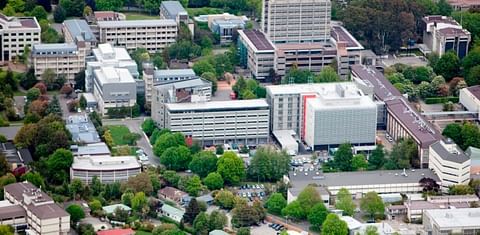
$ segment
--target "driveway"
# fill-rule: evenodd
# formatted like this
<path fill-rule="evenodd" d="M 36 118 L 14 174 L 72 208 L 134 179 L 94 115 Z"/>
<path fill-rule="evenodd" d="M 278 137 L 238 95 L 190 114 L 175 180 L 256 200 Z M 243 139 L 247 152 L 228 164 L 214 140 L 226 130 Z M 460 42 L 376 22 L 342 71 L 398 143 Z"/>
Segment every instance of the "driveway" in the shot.
<path fill-rule="evenodd" d="M 137 141 L 137 146 L 143 149 L 146 154 L 148 155 L 150 163 L 157 166 L 161 164 L 158 157 L 154 156 L 152 147 L 149 142 L 149 141 L 146 136 L 141 129 L 141 126 L 144 120 L 144 117 L 138 117 L 140 118 L 128 119 L 103 119 L 102 121 L 104 126 L 107 125 L 123 125 L 127 127 L 132 132 L 140 134 L 141 138 Z"/>

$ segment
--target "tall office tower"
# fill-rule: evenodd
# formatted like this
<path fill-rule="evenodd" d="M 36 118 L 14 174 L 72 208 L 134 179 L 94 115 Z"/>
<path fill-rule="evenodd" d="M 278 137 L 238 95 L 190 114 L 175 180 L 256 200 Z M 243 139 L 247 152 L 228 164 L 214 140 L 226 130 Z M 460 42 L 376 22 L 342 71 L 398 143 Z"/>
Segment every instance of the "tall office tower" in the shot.
<path fill-rule="evenodd" d="M 331 3 L 330 0 L 263 0 L 262 13 L 262 30 L 270 39 L 273 43 L 293 43 L 316 42 L 324 42 L 330 40 Z"/>

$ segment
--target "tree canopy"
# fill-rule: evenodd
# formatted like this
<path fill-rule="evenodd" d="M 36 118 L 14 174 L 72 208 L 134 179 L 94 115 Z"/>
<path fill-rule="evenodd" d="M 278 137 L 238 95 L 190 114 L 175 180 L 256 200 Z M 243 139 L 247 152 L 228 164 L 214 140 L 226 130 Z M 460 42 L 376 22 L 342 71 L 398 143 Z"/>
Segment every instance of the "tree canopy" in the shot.
<path fill-rule="evenodd" d="M 239 183 L 245 176 L 245 167 L 242 159 L 237 156 L 234 152 L 227 151 L 220 157 L 217 163 L 217 171 L 222 177 L 227 184 L 232 184 L 234 185 Z"/>
<path fill-rule="evenodd" d="M 256 151 L 253 157 L 250 162 L 248 170 L 249 176 L 252 179 L 256 179 L 262 181 L 277 181 L 283 177 L 287 173 L 289 169 L 290 157 L 285 151 L 278 151 L 273 148 L 269 147 L 259 147 Z"/>

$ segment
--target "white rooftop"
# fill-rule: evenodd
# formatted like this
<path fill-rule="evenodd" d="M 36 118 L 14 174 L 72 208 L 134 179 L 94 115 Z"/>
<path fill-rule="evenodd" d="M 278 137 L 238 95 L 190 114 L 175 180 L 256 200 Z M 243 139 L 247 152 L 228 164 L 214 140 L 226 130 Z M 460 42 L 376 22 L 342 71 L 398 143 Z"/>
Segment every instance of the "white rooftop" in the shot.
<path fill-rule="evenodd" d="M 457 228 L 461 227 L 466 228 L 472 227 L 479 228 L 480 226 L 480 208 L 463 208 L 459 209 L 442 209 L 426 210 L 424 213 L 429 216 L 434 223 L 439 225 L 440 229 L 447 228 Z"/>
<path fill-rule="evenodd" d="M 138 162 L 135 156 L 119 156 L 115 157 L 107 156 L 84 156 L 82 157 L 75 157 L 71 168 L 75 170 L 113 170 L 132 169 L 139 168 L 142 166 Z"/>
<path fill-rule="evenodd" d="M 110 44 L 106 43 L 104 44 L 100 44 L 99 43 L 98 48 L 93 49 L 93 53 L 96 59 L 101 62 L 106 61 L 114 60 L 117 61 L 133 61 L 128 52 L 125 48 L 121 47 L 114 47 Z"/>
<path fill-rule="evenodd" d="M 236 109 L 259 108 L 268 108 L 269 106 L 265 100 L 266 99 L 252 99 L 250 100 L 239 100 L 217 101 L 202 102 L 182 103 L 169 103 L 165 104 L 168 110 L 172 111 L 193 110 L 223 110 Z"/>
<path fill-rule="evenodd" d="M 135 81 L 128 69 L 121 68 L 107 67 L 101 67 L 101 68 L 94 71 L 95 75 L 100 82 L 101 84 L 118 83 L 135 83 Z"/>
<path fill-rule="evenodd" d="M 348 216 L 341 216 L 340 219 L 347 223 L 348 229 L 351 230 L 360 229 L 362 225 L 362 223 L 352 217 Z"/>
<path fill-rule="evenodd" d="M 341 86 L 345 86 L 351 88 L 351 90 L 358 89 L 354 82 L 333 82 L 331 83 L 323 83 L 301 84 L 292 84 L 274 85 L 270 85 L 266 86 L 267 92 L 274 95 L 279 94 L 296 94 L 315 93 L 319 94 L 327 92 L 335 91 L 336 85 L 340 84 Z"/>

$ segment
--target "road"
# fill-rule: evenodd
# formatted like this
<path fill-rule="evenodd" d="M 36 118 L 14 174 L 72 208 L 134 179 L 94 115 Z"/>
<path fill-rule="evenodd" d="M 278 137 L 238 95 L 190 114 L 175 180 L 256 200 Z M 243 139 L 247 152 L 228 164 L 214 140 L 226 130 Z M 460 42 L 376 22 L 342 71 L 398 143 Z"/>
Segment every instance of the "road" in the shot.
<path fill-rule="evenodd" d="M 146 154 L 148 155 L 150 163 L 154 165 L 160 165 L 160 163 L 159 158 L 154 155 L 153 152 L 152 146 L 150 145 L 149 141 L 146 136 L 141 129 L 141 126 L 144 120 L 143 116 L 138 118 L 130 119 L 103 119 L 102 121 L 104 126 L 107 125 L 123 125 L 127 127 L 132 132 L 133 132 L 137 133 L 141 135 L 141 137 L 137 142 L 137 146 L 143 149 Z"/>

